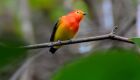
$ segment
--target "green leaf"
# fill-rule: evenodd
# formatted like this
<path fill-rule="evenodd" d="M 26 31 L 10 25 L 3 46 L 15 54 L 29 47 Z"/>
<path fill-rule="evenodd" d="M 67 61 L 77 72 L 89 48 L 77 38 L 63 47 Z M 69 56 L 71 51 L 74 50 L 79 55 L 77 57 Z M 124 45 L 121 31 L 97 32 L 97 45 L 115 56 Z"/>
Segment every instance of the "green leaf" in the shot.
<path fill-rule="evenodd" d="M 20 59 L 26 56 L 26 50 L 25 49 L 17 48 L 19 46 L 22 44 L 24 43 L 21 43 L 19 40 L 18 42 L 18 38 L 15 42 L 13 41 L 11 40 L 13 39 L 9 40 L 11 39 L 7 40 L 4 39 L 4 42 L 1 38 L 0 47 L 0 71 L 7 66 L 14 64 L 16 64 L 22 60 Z"/>
<path fill-rule="evenodd" d="M 13 74 L 17 69 L 19 67 L 20 67 L 23 62 L 26 58 L 27 53 L 25 49 L 18 48 L 16 47 L 21 46 L 25 44 L 25 42 L 23 40 L 11 33 L 9 34 L 11 35 L 5 34 L 1 35 L 0 40 L 0 79 L 4 80 L 8 80 Z"/>
<path fill-rule="evenodd" d="M 140 38 L 136 37 L 129 39 L 131 40 L 137 45 L 140 47 Z"/>
<path fill-rule="evenodd" d="M 23 49 L 16 48 L 12 48 L 12 46 L 7 45 L 7 47 L 5 46 L 0 46 L 0 76 L 2 80 L 7 80 L 11 77 L 18 67 L 22 64 L 25 59 L 26 55 L 25 57 L 26 53 L 25 55 L 25 50 Z"/>
<path fill-rule="evenodd" d="M 23 49 L 13 48 L 4 47 L 0 46 L 0 68 L 9 64 L 10 64 L 16 60 L 20 58 L 18 57 L 23 57 L 21 55 L 23 54 L 24 50 Z"/>
<path fill-rule="evenodd" d="M 137 52 L 129 50 L 117 49 L 110 49 L 110 50 L 99 52 L 100 51 L 94 52 L 94 53 L 90 55 L 85 57 L 85 56 L 68 64 L 64 65 L 64 67 L 57 72 L 53 77 L 52 80 L 140 80 L 140 56 Z"/>

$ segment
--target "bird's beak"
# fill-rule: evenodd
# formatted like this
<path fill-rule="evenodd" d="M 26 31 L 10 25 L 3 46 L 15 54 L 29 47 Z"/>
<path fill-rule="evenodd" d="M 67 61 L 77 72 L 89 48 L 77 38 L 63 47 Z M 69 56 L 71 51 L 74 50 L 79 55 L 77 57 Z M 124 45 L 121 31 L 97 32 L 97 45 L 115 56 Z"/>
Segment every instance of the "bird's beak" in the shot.
<path fill-rule="evenodd" d="M 87 15 L 87 13 L 83 13 L 83 15 Z"/>

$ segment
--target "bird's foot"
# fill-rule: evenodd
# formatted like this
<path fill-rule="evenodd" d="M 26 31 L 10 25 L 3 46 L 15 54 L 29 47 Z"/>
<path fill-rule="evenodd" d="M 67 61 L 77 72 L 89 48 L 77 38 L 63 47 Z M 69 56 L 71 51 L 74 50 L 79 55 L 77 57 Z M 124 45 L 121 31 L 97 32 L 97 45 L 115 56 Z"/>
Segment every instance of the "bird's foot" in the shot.
<path fill-rule="evenodd" d="M 53 42 L 51 42 L 50 45 L 51 49 L 53 46 Z"/>
<path fill-rule="evenodd" d="M 69 42 L 71 43 L 72 41 L 70 38 Z"/>
<path fill-rule="evenodd" d="M 61 40 L 58 40 L 58 43 L 61 44 L 62 43 Z"/>

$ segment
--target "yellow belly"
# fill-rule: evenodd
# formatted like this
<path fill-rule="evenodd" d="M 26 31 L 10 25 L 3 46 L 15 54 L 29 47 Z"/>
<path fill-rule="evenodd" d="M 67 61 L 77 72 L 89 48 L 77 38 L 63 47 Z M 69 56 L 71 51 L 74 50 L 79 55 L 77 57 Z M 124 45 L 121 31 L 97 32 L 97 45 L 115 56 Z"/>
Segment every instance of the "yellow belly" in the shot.
<path fill-rule="evenodd" d="M 74 32 L 72 27 L 69 27 L 69 28 L 65 26 L 61 26 L 61 24 L 59 28 L 58 26 L 58 28 L 55 35 L 54 40 L 54 41 L 63 40 L 61 41 L 66 40 L 67 40 L 71 39 L 75 36 L 76 32 Z"/>

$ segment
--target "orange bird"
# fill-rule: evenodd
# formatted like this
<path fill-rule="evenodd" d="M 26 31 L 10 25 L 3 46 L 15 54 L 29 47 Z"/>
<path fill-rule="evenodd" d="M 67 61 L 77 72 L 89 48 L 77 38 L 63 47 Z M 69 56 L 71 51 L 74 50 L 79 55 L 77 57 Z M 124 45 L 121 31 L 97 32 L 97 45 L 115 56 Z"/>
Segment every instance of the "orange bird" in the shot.
<path fill-rule="evenodd" d="M 86 15 L 85 12 L 84 12 L 81 10 L 75 10 L 71 12 L 64 16 L 60 17 L 56 24 L 55 24 L 50 40 L 51 42 L 56 41 L 62 41 L 72 39 L 78 31 L 79 27 L 79 24 L 82 19 L 83 19 L 84 15 Z M 50 51 L 53 55 L 55 53 L 57 49 L 61 47 L 62 46 L 54 46 L 50 48 Z"/>

